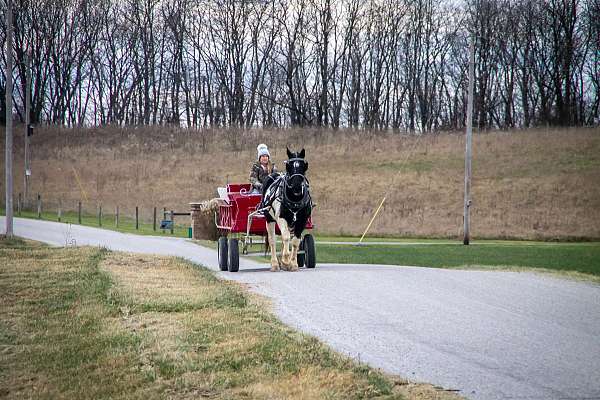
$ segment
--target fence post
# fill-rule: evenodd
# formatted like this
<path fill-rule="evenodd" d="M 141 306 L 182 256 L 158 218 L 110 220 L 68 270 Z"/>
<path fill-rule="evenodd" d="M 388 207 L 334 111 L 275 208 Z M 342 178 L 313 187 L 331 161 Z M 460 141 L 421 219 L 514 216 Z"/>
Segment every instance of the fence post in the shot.
<path fill-rule="evenodd" d="M 99 227 L 102 227 L 102 205 L 100 202 L 99 206 L 98 215 L 98 219 Z"/>
<path fill-rule="evenodd" d="M 167 218 L 167 214 L 166 207 L 163 207 L 163 216 L 162 221 L 165 221 Z M 164 227 L 162 230 L 163 234 L 165 231 Z"/>
<path fill-rule="evenodd" d="M 18 194 L 17 211 L 18 215 L 21 216 L 22 204 L 22 194 L 20 193 Z"/>
<path fill-rule="evenodd" d="M 173 234 L 174 232 L 174 211 L 172 210 L 170 211 L 171 217 L 170 216 L 171 222 L 171 226 L 170 233 Z"/>
<path fill-rule="evenodd" d="M 153 209 L 153 231 L 156 231 L 157 213 L 157 209 L 155 206 Z"/>
<path fill-rule="evenodd" d="M 80 200 L 78 203 L 78 224 L 81 225 L 82 221 L 82 204 Z"/>
<path fill-rule="evenodd" d="M 119 206 L 116 206 L 115 219 L 115 225 L 117 229 L 119 226 Z"/>
<path fill-rule="evenodd" d="M 139 228 L 139 211 L 138 206 L 136 206 L 135 211 L 135 229 L 138 230 Z"/>
<path fill-rule="evenodd" d="M 62 216 L 62 202 L 59 198 L 58 203 L 58 222 L 61 222 Z"/>
<path fill-rule="evenodd" d="M 37 197 L 37 209 L 38 219 L 41 219 L 42 205 L 41 196 L 38 192 Z"/>

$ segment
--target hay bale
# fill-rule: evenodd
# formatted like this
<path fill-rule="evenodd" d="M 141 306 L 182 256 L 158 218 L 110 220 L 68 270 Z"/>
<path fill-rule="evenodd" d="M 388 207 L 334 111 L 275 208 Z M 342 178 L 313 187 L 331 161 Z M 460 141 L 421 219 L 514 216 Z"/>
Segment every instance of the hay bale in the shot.
<path fill-rule="evenodd" d="M 221 200 L 219 199 L 212 199 L 197 203 L 190 203 L 191 209 L 192 238 L 196 240 L 211 240 L 216 241 L 219 235 L 214 220 L 214 212 L 218 211 Z"/>

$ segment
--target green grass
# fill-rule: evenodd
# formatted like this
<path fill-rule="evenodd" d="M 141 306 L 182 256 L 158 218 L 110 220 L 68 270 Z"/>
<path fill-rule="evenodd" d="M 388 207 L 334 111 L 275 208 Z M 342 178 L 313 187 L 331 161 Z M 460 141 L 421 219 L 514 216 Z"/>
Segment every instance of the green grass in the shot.
<path fill-rule="evenodd" d="M 396 237 L 373 237 L 367 236 L 363 239 L 362 243 L 377 242 L 404 243 L 449 243 L 447 244 L 456 243 L 457 240 L 429 238 L 418 238 Z M 316 241 L 321 242 L 341 242 L 350 244 L 351 243 L 358 243 L 360 239 L 360 236 L 340 236 L 322 235 L 317 233 L 315 236 Z"/>
<path fill-rule="evenodd" d="M 376 245 L 357 246 L 353 245 L 335 245 L 317 244 L 317 257 L 319 263 L 351 263 L 384 264 L 447 268 L 476 267 L 516 267 L 544 269 L 558 271 L 572 271 L 600 277 L 600 243 L 558 243 L 510 242 L 490 241 L 479 244 L 475 243 L 468 246 L 460 244 L 447 244 L 443 242 L 436 244 Z"/>
<path fill-rule="evenodd" d="M 208 397 L 216 399 L 253 398 L 402 399 L 400 392 L 405 384 L 333 351 L 315 338 L 297 332 L 278 321 L 267 309 L 263 299 L 248 295 L 238 284 L 217 280 L 214 273 L 179 259 L 118 253 L 96 248 L 53 248 L 18 238 L 8 240 L 0 239 L 0 397 L 48 399 L 59 398 L 95 399 L 100 398 L 129 399 L 190 398 Z"/>
<path fill-rule="evenodd" d="M 367 246 L 318 244 L 321 242 L 340 242 L 357 243 L 360 237 L 316 235 L 318 263 L 386 264 L 447 268 L 482 267 L 530 268 L 557 271 L 575 272 L 600 277 L 600 242 L 564 242 L 560 243 L 550 242 L 503 240 L 479 240 L 469 246 L 463 246 L 457 240 L 418 238 L 365 237 L 363 241 Z M 139 230 L 135 230 L 135 221 L 130 218 L 120 218 L 119 229 L 115 225 L 114 216 L 105 216 L 102 228 L 145 235 L 171 236 L 169 231 L 153 231 L 152 224 L 140 223 Z M 98 227 L 98 218 L 86 214 L 82 219 L 82 225 Z M 187 226 L 176 225 L 173 236 L 188 237 Z M 68 213 L 61 218 L 63 222 L 77 223 L 77 214 Z M 42 213 L 42 220 L 58 221 L 55 213 Z M 22 217 L 37 219 L 37 213 L 23 211 Z M 205 241 L 199 241 L 204 246 L 216 248 L 216 243 Z M 374 242 L 391 243 L 388 245 L 367 244 Z M 269 260 L 264 257 L 258 257 L 265 262 Z M 402 243 L 402 245 L 393 245 L 393 243 Z"/>
<path fill-rule="evenodd" d="M 143 235 L 168 236 L 181 237 L 188 238 L 188 231 L 189 223 L 177 223 L 177 220 L 182 221 L 188 221 L 190 217 L 175 217 L 176 222 L 173 234 L 168 230 L 159 230 L 161 215 L 157 215 L 157 230 L 155 231 L 152 223 L 144 222 L 140 220 L 138 226 L 137 230 L 135 226 L 135 218 L 119 215 L 119 226 L 117 227 L 114 215 L 103 215 L 101 227 L 97 215 L 82 214 L 81 225 L 118 231 L 124 233 L 133 233 Z M 75 212 L 64 212 L 61 217 L 61 222 L 65 223 L 78 224 L 78 214 Z M 43 211 L 40 219 L 49 221 L 58 222 L 58 216 L 56 212 L 51 212 Z M 23 210 L 20 215 L 15 211 L 13 216 L 32 219 L 38 219 L 37 212 Z M 0 207 L 0 215 L 5 215 L 5 210 Z"/>
<path fill-rule="evenodd" d="M 0 392 L 10 398 L 93 398 L 118 396 L 128 385 L 141 386 L 145 383 L 141 378 L 134 379 L 129 371 L 105 367 L 122 363 L 136 363 L 130 354 L 139 344 L 139 337 L 124 330 L 104 330 L 103 320 L 116 317 L 118 313 L 109 293 L 111 281 L 107 274 L 99 270 L 98 265 L 106 255 L 106 251 L 98 248 L 75 249 L 52 249 L 35 243 L 17 240 L 0 240 L 0 305 L 0 346 L 3 350 L 3 361 L 0 366 Z"/>

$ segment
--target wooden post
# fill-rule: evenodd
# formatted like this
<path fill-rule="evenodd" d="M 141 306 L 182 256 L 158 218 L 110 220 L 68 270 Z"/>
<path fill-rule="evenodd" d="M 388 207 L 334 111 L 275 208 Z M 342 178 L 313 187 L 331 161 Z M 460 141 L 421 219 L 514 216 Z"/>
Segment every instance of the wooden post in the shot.
<path fill-rule="evenodd" d="M 82 220 L 82 204 L 80 200 L 78 203 L 78 224 L 80 224 L 81 226 Z"/>
<path fill-rule="evenodd" d="M 166 220 L 167 218 L 167 214 L 166 207 L 163 207 L 163 216 L 162 221 Z M 162 230 L 163 234 L 165 231 L 164 227 Z"/>
<path fill-rule="evenodd" d="M 25 105 L 25 125 L 24 148 L 24 190 L 25 198 L 27 198 L 29 194 L 29 176 L 31 173 L 30 168 L 29 145 L 29 136 L 31 124 L 30 115 L 31 117 L 31 52 L 30 50 L 25 53 L 26 84 Z"/>
<path fill-rule="evenodd" d="M 12 0 L 7 0 L 6 4 L 7 8 L 5 13 L 6 19 L 6 53 L 5 90 L 6 120 L 5 133 L 5 192 L 6 237 L 13 238 L 13 175 L 12 171 L 13 161 L 13 105 L 12 101 L 13 89 L 13 81 L 12 77 L 13 65 L 13 25 Z"/>
<path fill-rule="evenodd" d="M 471 181 L 472 135 L 473 94 L 474 86 L 474 36 L 471 34 L 470 46 L 469 65 L 468 100 L 466 122 L 466 138 L 465 161 L 464 197 L 464 215 L 463 219 L 464 225 L 464 230 L 463 245 L 469 245 L 470 239 L 470 211 L 471 201 L 470 197 Z"/>
<path fill-rule="evenodd" d="M 139 228 L 139 211 L 138 206 L 136 206 L 135 211 L 135 229 L 138 230 Z"/>
<path fill-rule="evenodd" d="M 100 202 L 99 206 L 98 215 L 98 221 L 99 227 L 102 227 L 102 205 Z"/>
<path fill-rule="evenodd" d="M 62 216 L 62 203 L 60 199 L 59 199 L 58 203 L 58 207 L 57 216 L 58 222 L 61 222 Z"/>
<path fill-rule="evenodd" d="M 38 192 L 37 197 L 37 213 L 38 219 L 41 219 L 42 207 L 42 203 L 41 196 Z"/>
<path fill-rule="evenodd" d="M 119 226 L 119 206 L 116 206 L 115 219 L 115 225 L 117 229 Z"/>
<path fill-rule="evenodd" d="M 157 209 L 155 206 L 153 209 L 153 231 L 156 231 L 157 215 Z"/>
<path fill-rule="evenodd" d="M 174 211 L 172 210 L 170 211 L 171 217 L 171 226 L 170 233 L 173 234 L 174 232 Z"/>
<path fill-rule="evenodd" d="M 20 192 L 18 195 L 17 211 L 19 216 L 21 216 L 22 206 L 22 195 Z"/>

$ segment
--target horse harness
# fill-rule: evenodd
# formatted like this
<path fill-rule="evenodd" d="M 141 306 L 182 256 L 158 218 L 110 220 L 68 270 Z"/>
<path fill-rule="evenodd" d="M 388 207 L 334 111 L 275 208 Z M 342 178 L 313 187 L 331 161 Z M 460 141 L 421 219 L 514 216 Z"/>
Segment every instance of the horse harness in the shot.
<path fill-rule="evenodd" d="M 295 174 L 289 175 L 285 174 L 278 177 L 269 187 L 259 207 L 267 212 L 275 200 L 279 200 L 284 208 L 290 211 L 293 217 L 293 224 L 297 219 L 297 214 L 302 210 L 308 207 L 312 207 L 312 201 L 309 188 L 310 186 L 308 179 L 302 174 Z M 302 191 L 302 198 L 298 201 L 294 201 L 289 198 L 286 189 L 291 188 L 288 181 L 295 176 L 300 176 L 303 178 Z M 289 159 L 290 162 L 295 161 L 302 160 L 304 159 Z"/>

